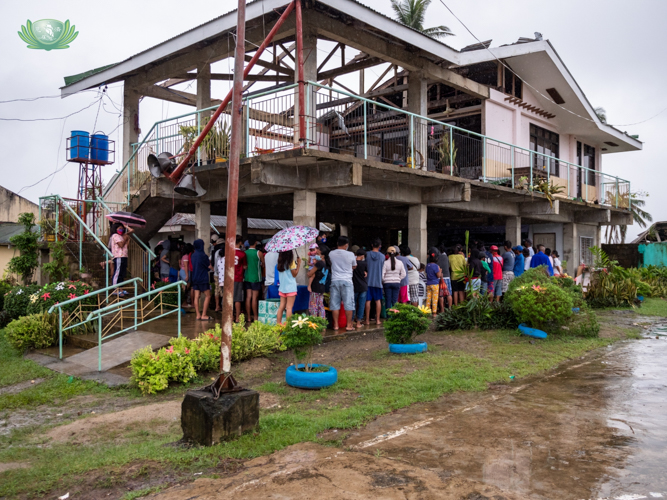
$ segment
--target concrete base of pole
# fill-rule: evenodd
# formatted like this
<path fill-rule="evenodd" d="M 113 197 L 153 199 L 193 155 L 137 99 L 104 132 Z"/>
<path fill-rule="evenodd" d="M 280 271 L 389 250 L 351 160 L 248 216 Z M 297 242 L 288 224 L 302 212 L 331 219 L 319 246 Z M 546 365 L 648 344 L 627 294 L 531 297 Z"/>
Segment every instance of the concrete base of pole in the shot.
<path fill-rule="evenodd" d="M 211 392 L 198 390 L 187 390 L 182 406 L 181 422 L 184 440 L 207 446 L 234 439 L 246 432 L 258 429 L 259 419 L 259 393 L 254 390 L 245 390 L 223 394 L 216 400 Z"/>

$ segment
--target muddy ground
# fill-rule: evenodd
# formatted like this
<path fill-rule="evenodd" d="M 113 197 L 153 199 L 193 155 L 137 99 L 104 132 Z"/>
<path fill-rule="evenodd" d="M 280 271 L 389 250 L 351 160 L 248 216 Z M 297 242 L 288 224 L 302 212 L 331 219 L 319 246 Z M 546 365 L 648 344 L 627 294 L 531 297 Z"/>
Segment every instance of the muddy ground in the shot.
<path fill-rule="evenodd" d="M 334 447 L 310 443 L 295 445 L 269 456 L 249 461 L 224 460 L 212 468 L 201 469 L 200 475 L 219 477 L 198 479 L 193 473 L 152 463 L 136 463 L 121 469 L 88 474 L 72 492 L 71 499 L 122 498 L 125 493 L 160 485 L 173 486 L 169 489 L 155 494 L 157 498 L 217 498 L 223 495 L 232 498 L 458 498 L 471 500 L 527 498 L 576 498 L 568 496 L 548 496 L 555 483 L 563 483 L 558 472 L 577 463 L 577 470 L 569 475 L 581 480 L 581 463 L 586 461 L 611 467 L 615 459 L 604 454 L 627 442 L 617 427 L 599 423 L 600 401 L 590 397 L 589 387 L 557 390 L 568 377 L 556 372 L 514 386 L 508 383 L 490 386 L 488 393 L 452 393 L 433 403 L 416 405 L 376 420 L 361 430 L 332 430 L 320 436 L 323 442 L 339 443 L 344 439 L 342 446 Z M 19 410 L 0 415 L 0 434 L 40 425 L 55 425 L 45 433 L 49 441 L 89 447 L 100 439 L 118 442 L 140 438 L 142 432 L 178 433 L 182 391 L 148 399 L 129 396 L 99 395 L 74 398 L 63 406 Z M 345 341 L 323 344 L 315 349 L 315 360 L 336 365 L 340 369 L 364 367 L 374 362 L 373 353 L 387 346 L 381 334 L 370 334 Z M 239 364 L 234 372 L 241 384 L 249 388 L 283 380 L 285 367 L 291 359 L 285 352 Z M 623 338 L 629 331 L 645 331 L 657 318 L 642 318 L 629 311 L 602 312 L 602 337 Z M 471 336 L 428 333 L 419 338 L 442 349 L 481 354 L 484 344 Z M 587 486 L 571 489 L 584 498 L 592 491 L 593 476 L 606 473 L 596 469 L 581 483 Z M 281 398 L 273 394 L 261 393 L 261 406 L 268 409 L 281 404 Z M 552 480 L 537 475 L 526 478 L 526 472 L 534 469 L 536 456 Z M 592 353 L 583 366 L 604 366 L 598 359 L 609 352 Z M 31 466 L 20 462 L 0 464 L 0 471 Z M 531 422 L 547 420 L 538 436 L 532 431 Z M 590 452 L 575 443 L 584 438 L 594 440 Z M 539 384 L 547 384 L 548 389 L 532 393 Z M 580 369 L 575 361 L 565 372 Z"/>

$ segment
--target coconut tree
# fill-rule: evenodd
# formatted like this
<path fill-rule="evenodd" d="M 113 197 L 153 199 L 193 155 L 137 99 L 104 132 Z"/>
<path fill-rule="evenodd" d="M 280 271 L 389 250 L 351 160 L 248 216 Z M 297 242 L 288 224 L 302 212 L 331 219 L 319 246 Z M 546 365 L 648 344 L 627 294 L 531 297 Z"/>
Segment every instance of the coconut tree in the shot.
<path fill-rule="evenodd" d="M 598 118 L 601 122 L 606 124 L 607 122 L 607 117 L 605 108 L 601 107 L 596 107 L 594 110 Z"/>
<path fill-rule="evenodd" d="M 633 218 L 633 222 L 641 228 L 645 228 L 649 222 L 653 221 L 652 215 L 643 209 L 646 202 L 643 198 L 648 197 L 648 193 L 638 192 L 630 193 L 629 198 L 631 202 L 631 213 Z M 617 225 L 613 226 L 607 226 L 605 234 L 608 243 L 625 243 L 625 239 L 627 234 L 627 225 Z"/>
<path fill-rule="evenodd" d="M 421 32 L 426 35 L 435 38 L 441 38 L 454 35 L 450 28 L 443 26 L 424 28 L 423 24 L 426 11 L 432 0 L 391 0 L 392 7 L 396 15 L 396 19 L 403 24 Z"/>

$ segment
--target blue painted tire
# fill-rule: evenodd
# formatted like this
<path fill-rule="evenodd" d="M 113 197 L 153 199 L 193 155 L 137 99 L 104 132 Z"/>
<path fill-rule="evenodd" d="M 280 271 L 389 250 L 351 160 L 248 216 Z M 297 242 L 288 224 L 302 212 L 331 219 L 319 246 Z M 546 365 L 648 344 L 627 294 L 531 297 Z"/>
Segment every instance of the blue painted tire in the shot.
<path fill-rule="evenodd" d="M 337 370 L 333 367 L 327 365 L 313 364 L 312 367 L 327 367 L 329 371 L 323 372 L 310 372 L 300 371 L 293 365 L 289 366 L 286 370 L 285 378 L 287 385 L 298 388 L 307 389 L 318 389 L 331 386 L 337 382 Z M 304 368 L 305 364 L 298 364 L 299 368 Z"/>
<path fill-rule="evenodd" d="M 572 309 L 573 313 L 578 314 L 580 312 L 580 308 L 579 307 L 575 307 L 573 308 Z"/>
<path fill-rule="evenodd" d="M 537 329 L 531 328 L 526 325 L 522 323 L 518 327 L 519 331 L 523 334 L 534 338 L 543 339 L 547 338 L 547 333 L 543 331 Z"/>
<path fill-rule="evenodd" d="M 428 348 L 426 341 L 421 343 L 401 344 L 389 344 L 389 352 L 399 354 L 411 354 L 427 352 Z"/>

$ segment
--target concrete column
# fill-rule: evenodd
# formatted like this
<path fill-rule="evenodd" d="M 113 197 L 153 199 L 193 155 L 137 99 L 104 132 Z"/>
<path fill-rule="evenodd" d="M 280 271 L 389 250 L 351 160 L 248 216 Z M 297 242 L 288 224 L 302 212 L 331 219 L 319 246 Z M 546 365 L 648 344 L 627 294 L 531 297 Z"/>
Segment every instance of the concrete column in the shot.
<path fill-rule="evenodd" d="M 349 227 L 346 225 L 341 225 L 343 224 L 339 225 L 340 232 L 340 236 L 345 236 L 349 237 Z"/>
<path fill-rule="evenodd" d="M 428 101 L 427 92 L 427 81 L 420 72 L 415 71 L 409 73 L 408 82 L 408 111 L 423 116 L 427 116 L 428 111 L 427 106 Z M 412 139 L 414 142 L 414 151 L 413 167 L 418 168 L 427 169 L 427 123 L 423 120 L 413 119 L 413 126 Z M 412 149 L 408 152 L 408 156 L 412 156 Z"/>
<path fill-rule="evenodd" d="M 139 100 L 141 96 L 138 91 L 134 88 L 131 80 L 126 80 L 124 85 L 123 104 L 123 123 L 122 166 L 126 165 L 132 155 L 133 151 L 131 144 L 138 142 L 138 137 L 140 132 L 139 123 Z"/>
<path fill-rule="evenodd" d="M 205 244 L 204 247 L 207 254 L 209 251 L 211 227 L 210 225 L 211 219 L 210 202 L 196 201 L 195 204 L 195 239 L 203 239 Z"/>
<path fill-rule="evenodd" d="M 293 197 L 293 221 L 294 225 L 302 225 L 312 227 L 316 227 L 316 204 L 317 196 L 316 192 L 304 190 L 299 190 L 294 192 Z M 306 267 L 302 264 L 300 271 L 296 278 L 298 285 L 307 285 L 307 274 Z M 297 255 L 302 258 L 307 256 L 308 249 L 304 246 L 297 249 Z M 329 247 L 334 250 L 335 246 L 332 245 Z"/>
<path fill-rule="evenodd" d="M 561 261 L 565 261 L 566 263 L 565 270 L 567 274 L 574 277 L 576 271 L 580 261 L 579 248 L 579 239 L 578 235 L 577 224 L 573 223 L 565 223 L 563 226 L 563 253 Z"/>
<path fill-rule="evenodd" d="M 507 217 L 506 220 L 505 239 L 511 241 L 513 246 L 521 244 L 521 217 Z"/>
<path fill-rule="evenodd" d="M 408 219 L 408 246 L 410 247 L 412 254 L 422 262 L 426 262 L 427 250 L 427 205 L 423 204 L 409 206 Z"/>
<path fill-rule="evenodd" d="M 304 190 L 299 190 L 294 192 L 293 205 L 293 223 L 296 225 L 301 225 L 313 227 L 316 227 L 316 204 L 317 196 L 316 192 Z"/>
<path fill-rule="evenodd" d="M 303 16 L 303 45 L 304 71 L 303 80 L 306 82 L 310 81 L 317 82 L 318 53 L 317 48 L 317 36 L 313 23 L 308 21 L 308 11 L 304 9 Z M 306 87 L 306 132 L 301 134 L 297 133 L 299 124 L 299 118 L 300 114 L 298 102 L 298 88 L 295 89 L 295 113 L 294 118 L 295 122 L 294 131 L 295 129 L 294 139 L 297 143 L 300 136 L 307 137 L 309 141 L 315 141 L 315 120 L 309 118 L 316 115 L 314 111 L 316 103 L 316 89 Z M 295 84 L 301 79 L 299 74 L 298 65 L 295 65 Z"/>
<path fill-rule="evenodd" d="M 196 106 L 198 110 L 211 107 L 211 68 L 210 64 L 201 64 L 197 66 L 197 87 Z M 212 113 L 208 113 L 209 116 Z"/>
<path fill-rule="evenodd" d="M 236 234 L 241 236 L 244 238 L 244 242 L 246 238 L 247 240 L 248 234 L 248 218 L 246 217 L 238 217 L 237 222 L 236 230 Z"/>

